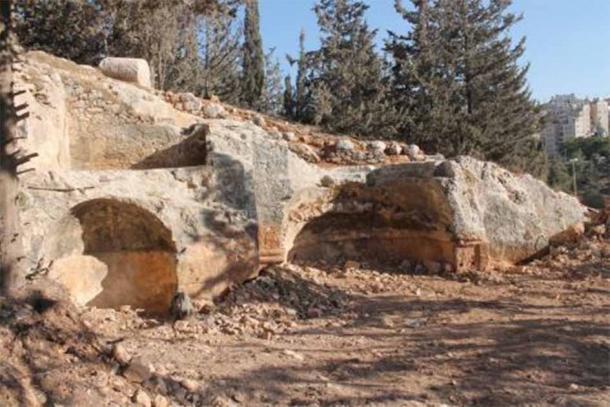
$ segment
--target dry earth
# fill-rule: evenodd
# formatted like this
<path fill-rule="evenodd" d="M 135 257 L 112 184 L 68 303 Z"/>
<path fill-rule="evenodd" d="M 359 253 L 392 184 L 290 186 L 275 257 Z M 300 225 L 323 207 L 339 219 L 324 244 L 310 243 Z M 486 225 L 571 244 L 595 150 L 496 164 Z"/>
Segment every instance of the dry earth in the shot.
<path fill-rule="evenodd" d="M 511 270 L 453 276 L 404 274 L 398 269 L 375 269 L 353 262 L 341 267 L 326 265 L 305 266 L 287 265 L 269 269 L 258 278 L 231 291 L 219 304 L 199 304 L 202 311 L 189 321 L 179 321 L 173 331 L 170 323 L 142 317 L 128 307 L 118 311 L 89 308 L 79 315 L 67 305 L 36 303 L 19 311 L 15 305 L 4 301 L 0 310 L 0 405 L 33 405 L 46 402 L 50 405 L 186 405 L 421 406 L 462 405 L 610 406 L 610 337 L 610 242 L 583 240 L 574 246 L 554 248 L 548 257 Z"/>

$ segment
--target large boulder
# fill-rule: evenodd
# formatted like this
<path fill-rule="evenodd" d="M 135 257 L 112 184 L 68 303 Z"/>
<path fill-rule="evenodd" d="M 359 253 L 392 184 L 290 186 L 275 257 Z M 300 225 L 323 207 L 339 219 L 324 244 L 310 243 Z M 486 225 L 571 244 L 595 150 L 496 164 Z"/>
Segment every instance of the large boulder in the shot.
<path fill-rule="evenodd" d="M 484 249 L 476 256 L 481 256 L 479 263 L 512 264 L 526 260 L 548 247 L 549 243 L 566 231 L 579 227 L 587 218 L 588 209 L 572 196 L 552 190 L 543 182 L 527 174 L 514 174 L 491 162 L 484 162 L 468 157 L 459 157 L 453 160 L 419 163 L 382 168 L 369 174 L 368 185 L 378 187 L 386 187 L 390 193 L 401 195 L 410 200 L 415 200 L 413 185 L 418 185 L 420 198 L 426 196 L 426 205 L 422 207 L 422 214 L 429 215 L 430 208 L 443 208 L 438 216 L 428 216 L 427 220 L 436 224 L 435 228 L 448 231 L 453 240 L 460 245 L 478 244 Z"/>
<path fill-rule="evenodd" d="M 106 76 L 128 82 L 136 83 L 141 86 L 149 88 L 152 87 L 150 69 L 146 60 L 134 58 L 124 58 L 108 57 L 103 59 L 99 65 L 100 69 Z"/>

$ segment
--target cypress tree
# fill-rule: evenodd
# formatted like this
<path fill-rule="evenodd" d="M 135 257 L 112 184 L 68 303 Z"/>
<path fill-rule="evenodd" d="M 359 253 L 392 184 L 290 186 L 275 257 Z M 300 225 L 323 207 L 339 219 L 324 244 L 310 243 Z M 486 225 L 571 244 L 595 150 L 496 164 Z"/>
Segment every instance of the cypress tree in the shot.
<path fill-rule="evenodd" d="M 242 94 L 242 103 L 249 107 L 254 108 L 261 97 L 265 83 L 265 62 L 259 25 L 259 17 L 258 0 L 246 0 L 246 5 L 244 27 L 244 39 L 242 63 L 243 63 Z"/>
<path fill-rule="evenodd" d="M 286 75 L 284 79 L 283 107 L 283 112 L 284 116 L 290 119 L 294 119 L 294 94 L 290 75 Z"/>
<path fill-rule="evenodd" d="M 393 35 L 387 46 L 394 58 L 394 87 L 397 104 L 406 101 L 409 119 L 402 122 L 402 131 L 431 152 L 440 152 L 449 156 L 467 154 L 498 162 L 512 168 L 519 167 L 526 170 L 541 152 L 532 138 L 540 127 L 540 117 L 537 105 L 532 100 L 526 81 L 528 66 L 520 67 L 518 61 L 525 51 L 524 38 L 514 45 L 508 32 L 522 17 L 509 13 L 510 0 L 412 0 L 414 11 L 407 10 L 396 0 L 396 8 L 412 26 L 412 32 L 404 37 Z"/>
<path fill-rule="evenodd" d="M 306 117 L 306 108 L 308 104 L 307 100 L 308 98 L 307 85 L 306 81 L 308 66 L 308 57 L 305 48 L 305 31 L 302 29 L 299 36 L 299 56 L 297 62 L 296 93 L 295 91 L 295 119 L 303 121 Z"/>

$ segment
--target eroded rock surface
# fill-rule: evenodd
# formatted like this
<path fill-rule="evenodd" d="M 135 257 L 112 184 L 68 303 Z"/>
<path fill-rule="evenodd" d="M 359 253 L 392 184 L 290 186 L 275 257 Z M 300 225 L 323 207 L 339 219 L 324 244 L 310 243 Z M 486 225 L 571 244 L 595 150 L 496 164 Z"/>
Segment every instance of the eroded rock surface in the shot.
<path fill-rule="evenodd" d="M 550 239 L 585 220 L 585 209 L 573 197 L 556 192 L 529 176 L 512 174 L 496 165 L 464 157 L 452 161 L 426 155 L 416 146 L 396 142 L 364 141 L 324 134 L 313 128 L 291 124 L 185 94 L 162 93 L 104 76 L 100 71 L 41 53 L 29 52 L 21 80 L 29 92 L 22 97 L 30 104 L 31 117 L 22 126 L 24 149 L 41 153 L 32 163 L 37 171 L 23 175 L 20 205 L 26 229 L 25 239 L 32 276 L 47 273 L 67 286 L 77 304 L 119 307 L 122 303 L 161 312 L 177 288 L 195 297 L 213 297 L 256 274 L 262 265 L 290 260 L 303 261 L 321 258 L 341 264 L 347 260 L 396 263 L 441 270 L 484 269 L 492 264 L 516 263 L 546 248 Z"/>

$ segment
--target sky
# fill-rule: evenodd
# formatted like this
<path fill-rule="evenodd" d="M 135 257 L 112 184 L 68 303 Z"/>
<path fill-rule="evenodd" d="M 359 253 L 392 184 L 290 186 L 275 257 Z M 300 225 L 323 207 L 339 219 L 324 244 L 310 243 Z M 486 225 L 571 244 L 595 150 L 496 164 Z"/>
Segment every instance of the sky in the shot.
<path fill-rule="evenodd" d="M 524 19 L 516 25 L 511 34 L 515 40 L 526 36 L 526 52 L 520 63 L 530 63 L 528 81 L 534 97 L 543 103 L 556 94 L 574 93 L 580 97 L 610 97 L 610 0 L 514 0 L 511 11 L 524 14 Z M 302 27 L 306 33 L 306 49 L 315 49 L 319 35 L 315 16 L 312 10 L 315 0 L 259 0 L 263 41 L 266 49 L 274 47 L 284 70 L 290 70 L 284 55 L 296 56 L 298 52 L 298 37 Z M 378 29 L 378 44 L 382 44 L 388 30 L 404 34 L 409 27 L 393 9 L 394 0 L 368 0 L 369 8 L 367 18 L 370 27 Z M 407 0 L 402 0 L 406 5 L 411 3 Z"/>

